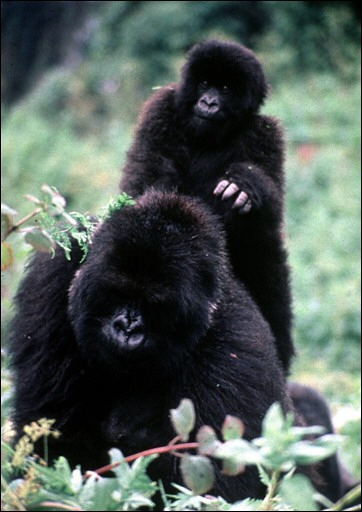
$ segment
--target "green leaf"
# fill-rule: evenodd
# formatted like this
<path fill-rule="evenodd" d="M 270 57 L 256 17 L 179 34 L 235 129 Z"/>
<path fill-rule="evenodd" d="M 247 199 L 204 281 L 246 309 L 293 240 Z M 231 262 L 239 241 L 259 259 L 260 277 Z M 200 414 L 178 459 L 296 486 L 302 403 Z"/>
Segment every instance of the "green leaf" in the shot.
<path fill-rule="evenodd" d="M 261 500 L 248 498 L 244 500 L 236 502 L 227 509 L 229 511 L 257 511 L 262 510 L 263 501 Z"/>
<path fill-rule="evenodd" d="M 195 423 L 195 411 L 193 403 L 190 399 L 182 399 L 178 408 L 170 410 L 170 415 L 173 426 L 176 432 L 181 438 L 181 440 L 186 441 L 189 439 L 189 433 L 193 430 Z"/>
<path fill-rule="evenodd" d="M 313 464 L 330 456 L 336 451 L 340 442 L 340 437 L 333 435 L 327 435 L 312 441 L 300 441 L 293 444 L 287 449 L 287 455 L 294 460 L 297 465 L 306 465 Z"/>
<path fill-rule="evenodd" d="M 207 457 L 199 456 L 192 456 L 186 454 L 182 457 L 180 467 L 183 480 L 187 487 L 191 489 L 195 495 L 207 493 L 212 488 L 215 479 L 214 470 L 211 462 Z"/>
<path fill-rule="evenodd" d="M 78 468 L 74 470 L 73 471 L 70 480 L 71 487 L 74 492 L 75 493 L 79 492 L 83 484 L 83 476 L 80 469 Z"/>
<path fill-rule="evenodd" d="M 280 404 L 276 402 L 271 406 L 267 412 L 263 421 L 262 432 L 262 437 L 273 440 L 275 438 L 279 438 L 281 433 L 284 429 L 285 423 L 285 418 Z"/>
<path fill-rule="evenodd" d="M 309 480 L 303 475 L 298 474 L 290 478 L 282 480 L 279 486 L 278 494 L 279 494 L 283 501 L 293 509 L 303 511 L 315 511 L 319 510 L 313 498 L 315 491 Z"/>
<path fill-rule="evenodd" d="M 242 437 L 245 429 L 244 425 L 241 420 L 233 416 L 227 415 L 223 423 L 221 431 L 224 441 L 228 441 L 233 439 L 237 439 Z"/>
<path fill-rule="evenodd" d="M 129 195 L 125 193 L 122 193 L 119 195 L 114 199 L 113 199 L 107 207 L 105 212 L 102 218 L 104 220 L 110 216 L 113 212 L 121 209 L 128 206 L 132 206 L 136 204 L 136 203 Z"/>
<path fill-rule="evenodd" d="M 27 228 L 24 238 L 25 242 L 31 245 L 35 249 L 40 252 L 44 252 L 49 253 L 54 251 L 55 245 L 54 241 L 52 239 L 44 230 L 39 227 L 33 227 L 31 228 Z"/>
<path fill-rule="evenodd" d="M 112 471 L 117 477 L 123 481 L 128 482 L 131 471 L 130 465 L 124 461 L 124 457 L 122 453 L 119 449 L 113 448 L 109 451 L 110 460 L 111 464 L 119 463 L 119 465 L 113 468 Z"/>
<path fill-rule="evenodd" d="M 253 446 L 248 441 L 241 439 L 233 439 L 226 442 L 219 447 L 217 449 L 213 454 L 214 457 L 222 459 L 223 463 L 223 472 L 228 475 L 234 476 L 244 471 L 244 465 L 253 465 L 262 463 L 263 461 L 260 451 Z"/>
<path fill-rule="evenodd" d="M 217 438 L 215 430 L 208 426 L 204 426 L 199 429 L 196 436 L 196 440 L 199 444 L 198 450 L 199 454 L 204 455 L 212 455 L 215 451 L 221 444 L 221 443 Z"/>
<path fill-rule="evenodd" d="M 267 487 L 270 485 L 271 481 L 271 480 L 268 474 L 263 467 L 259 464 L 258 463 L 257 467 L 259 475 L 260 481 Z"/>
<path fill-rule="evenodd" d="M 326 428 L 322 426 L 318 425 L 314 425 L 316 426 L 300 427 L 293 427 L 293 433 L 295 436 L 296 440 L 303 438 L 304 436 L 321 435 L 325 433 L 326 432 Z"/>
<path fill-rule="evenodd" d="M 227 458 L 223 459 L 222 464 L 222 473 L 229 476 L 235 476 L 245 471 L 245 465 L 241 462 L 235 457 L 229 457 L 231 458 Z"/>
<path fill-rule="evenodd" d="M 236 464 L 245 465 L 253 465 L 258 464 L 263 462 L 262 455 L 261 457 L 260 451 L 247 441 L 243 439 L 234 439 L 224 443 L 214 452 L 213 456 L 224 460 L 228 459 L 232 461 Z"/>
<path fill-rule="evenodd" d="M 113 497 L 113 493 L 119 489 L 119 485 L 116 478 L 103 478 L 99 479 L 96 475 L 91 475 L 85 482 L 80 492 L 78 498 L 83 510 L 96 511 L 114 511 L 120 508 L 118 500 Z"/>
<path fill-rule="evenodd" d="M 12 216 L 13 216 L 17 215 L 17 211 L 13 210 L 12 208 L 7 205 L 3 203 L 1 203 L 1 214 Z"/>
<path fill-rule="evenodd" d="M 1 245 L 1 271 L 5 271 L 8 268 L 13 264 L 13 253 L 11 245 L 7 242 L 2 242 Z"/>

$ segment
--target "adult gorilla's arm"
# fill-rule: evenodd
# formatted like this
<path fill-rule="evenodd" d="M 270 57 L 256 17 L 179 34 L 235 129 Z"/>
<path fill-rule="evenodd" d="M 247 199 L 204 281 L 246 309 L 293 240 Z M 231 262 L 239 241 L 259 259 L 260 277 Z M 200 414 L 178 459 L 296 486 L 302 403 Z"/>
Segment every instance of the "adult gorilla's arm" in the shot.
<path fill-rule="evenodd" d="M 73 394 L 68 391 L 75 388 L 79 373 L 77 369 L 77 350 L 72 329 L 67 312 L 69 285 L 78 267 L 81 256 L 76 243 L 74 245 L 70 262 L 65 258 L 64 251 L 58 248 L 54 257 L 44 253 L 36 253 L 29 264 L 26 275 L 15 298 L 16 314 L 11 326 L 9 343 L 12 366 L 18 377 L 16 381 L 14 401 L 14 424 L 20 435 L 22 427 L 32 419 L 36 420 L 41 417 L 53 418 L 55 412 L 61 423 L 65 423 L 69 414 L 66 400 Z M 54 412 L 54 404 L 57 404 Z"/>

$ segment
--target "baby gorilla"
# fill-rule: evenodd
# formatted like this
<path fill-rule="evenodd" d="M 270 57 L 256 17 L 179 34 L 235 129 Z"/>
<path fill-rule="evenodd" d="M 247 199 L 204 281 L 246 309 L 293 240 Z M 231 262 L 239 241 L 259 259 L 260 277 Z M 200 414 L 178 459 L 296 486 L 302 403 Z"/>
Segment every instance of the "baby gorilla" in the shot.
<path fill-rule="evenodd" d="M 59 249 L 53 259 L 48 255 L 36 254 L 16 298 L 17 312 L 12 326 L 11 341 L 12 363 L 15 375 L 15 403 L 14 420 L 18 432 L 26 424 L 41 417 L 56 418 L 55 426 L 63 432 L 60 439 L 51 441 L 50 456 L 66 455 L 73 464 L 81 464 L 83 469 L 94 469 L 108 462 L 107 451 L 112 447 L 119 447 L 126 456 L 148 448 L 166 445 L 175 436 L 168 414 L 185 396 L 193 401 L 196 409 L 196 426 L 210 425 L 218 431 L 227 413 L 239 417 L 245 424 L 247 440 L 259 436 L 263 417 L 272 403 L 278 401 L 288 409 L 284 376 L 269 327 L 243 285 L 230 274 L 222 228 L 216 218 L 195 199 L 158 192 L 150 192 L 140 198 L 137 205 L 114 211 L 96 229 L 87 259 L 81 265 L 75 253 L 69 262 Z M 225 477 L 218 470 L 215 485 L 211 492 L 231 501 L 261 495 L 260 482 L 255 468 L 248 468 L 241 476 Z M 150 477 L 163 480 L 168 491 L 172 482 L 182 483 L 173 455 L 163 455 L 150 464 Z"/>
<path fill-rule="evenodd" d="M 260 62 L 250 50 L 234 42 L 211 40 L 195 45 L 189 52 L 178 83 L 164 86 L 147 100 L 142 109 L 123 171 L 120 189 L 135 198 L 151 188 L 164 191 L 175 191 L 200 198 L 221 218 L 226 234 L 228 251 L 235 275 L 247 288 L 270 326 L 274 336 L 278 354 L 287 375 L 295 352 L 291 333 L 292 319 L 292 301 L 284 233 L 284 141 L 281 127 L 276 119 L 259 113 L 268 91 L 268 85 Z"/>

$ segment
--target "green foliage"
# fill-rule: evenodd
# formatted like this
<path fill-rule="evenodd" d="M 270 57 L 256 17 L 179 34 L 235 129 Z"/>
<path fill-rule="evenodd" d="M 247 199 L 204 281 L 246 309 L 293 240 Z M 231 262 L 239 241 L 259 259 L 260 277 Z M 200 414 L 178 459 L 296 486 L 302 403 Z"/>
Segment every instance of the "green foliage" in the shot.
<path fill-rule="evenodd" d="M 55 244 L 59 245 L 64 251 L 67 259 L 71 259 L 72 238 L 76 240 L 83 253 L 83 260 L 85 259 L 91 242 L 90 238 L 94 228 L 94 223 L 87 217 L 76 212 L 68 213 L 65 209 L 66 202 L 63 196 L 53 187 L 43 185 L 41 189 L 45 199 L 40 200 L 36 197 L 31 195 L 24 196 L 37 207 L 16 223 L 14 221 L 16 212 L 5 205 L 2 205 L 2 240 L 6 240 L 11 234 L 15 232 L 24 234 L 24 241 L 29 244 L 37 251 L 54 253 Z M 7 242 L 1 242 L 4 249 L 2 253 L 2 269 L 6 270 L 13 262 L 11 245 Z M 32 219 L 39 224 L 29 227 L 22 227 Z"/>
<path fill-rule="evenodd" d="M 204 456 L 194 456 L 185 454 L 181 459 L 180 468 L 184 483 L 195 494 L 204 494 L 212 488 L 215 479 L 213 467 L 210 460 Z"/>
<path fill-rule="evenodd" d="M 257 46 L 260 53 L 266 55 L 265 64 L 268 75 L 276 81 L 285 82 L 285 77 L 292 72 L 296 73 L 304 79 L 306 74 L 313 72 L 323 73 L 332 71 L 340 76 L 355 79 L 358 66 L 358 58 L 359 50 L 357 41 L 360 37 L 360 27 L 352 12 L 341 2 L 305 2 L 285 1 L 281 3 L 277 1 L 263 1 L 264 7 L 269 17 L 272 28 L 264 33 L 257 41 Z"/>
<path fill-rule="evenodd" d="M 136 204 L 134 200 L 128 195 L 126 193 L 122 193 L 109 203 L 109 205 L 105 208 L 105 212 L 101 219 L 104 220 L 110 216 L 112 215 L 112 213 L 123 208 L 127 206 L 132 206 Z"/>
<path fill-rule="evenodd" d="M 171 409 L 170 414 L 171 421 L 176 432 L 182 441 L 187 441 L 190 434 L 194 427 L 195 419 L 195 412 L 193 404 L 189 399 L 183 399 L 177 409 Z"/>
<path fill-rule="evenodd" d="M 360 115 L 357 106 L 360 102 L 360 93 L 357 87 L 341 83 L 328 76 L 320 76 L 318 80 L 311 79 L 299 84 L 294 83 L 292 89 L 287 83 L 274 92 L 264 110 L 282 119 L 286 130 L 288 149 L 286 170 L 287 180 L 287 228 L 293 290 L 295 301 L 295 336 L 302 355 L 307 358 L 309 349 L 315 362 L 316 346 L 320 354 L 330 365 L 360 371 L 359 347 L 360 343 L 360 220 L 359 216 L 361 179 L 360 170 L 359 139 Z"/>
<path fill-rule="evenodd" d="M 24 233 L 24 241 L 40 252 L 49 252 L 54 253 L 55 245 L 61 246 L 67 259 L 71 260 L 72 239 L 76 240 L 83 254 L 82 263 L 88 254 L 92 234 L 96 225 L 96 221 L 88 216 L 75 212 L 68 213 L 65 209 L 66 202 L 63 196 L 53 187 L 43 185 L 41 189 L 45 196 L 43 201 L 31 195 L 24 196 L 38 207 L 15 224 L 14 217 L 17 213 L 6 205 L 2 205 L 2 240 L 4 240 L 15 231 Z M 126 206 L 130 206 L 135 204 L 131 197 L 124 193 L 119 195 L 104 208 L 104 212 L 99 221 L 105 219 L 115 211 Z M 6 269 L 13 263 L 11 244 L 2 241 L 2 271 Z M 23 228 L 24 224 L 34 217 L 38 225 Z"/>
<path fill-rule="evenodd" d="M 294 475 L 289 478 L 285 478 L 281 483 L 279 489 L 279 494 L 283 502 L 289 504 L 292 510 L 315 511 L 319 510 L 319 508 L 316 504 L 313 499 L 314 490 L 309 481 L 302 475 Z"/>
<path fill-rule="evenodd" d="M 52 430 L 52 421 L 42 419 L 24 428 L 25 435 L 20 439 L 14 449 L 4 442 L 4 460 L 2 478 L 2 496 L 3 510 L 96 510 L 111 511 L 151 509 L 155 506 L 152 500 L 157 490 L 161 492 L 167 510 L 318 510 L 315 500 L 315 491 L 306 477 L 292 474 L 296 465 L 322 460 L 336 450 L 335 436 L 323 436 L 313 441 L 301 441 L 302 437 L 315 433 L 315 428 L 298 429 L 292 426 L 290 417 L 284 418 L 279 404 L 274 404 L 264 419 L 263 437 L 250 442 L 234 437 L 239 427 L 233 430 L 232 438 L 222 443 L 218 441 L 212 456 L 223 460 L 226 467 L 232 465 L 235 457 L 250 465 L 258 465 L 261 478 L 267 489 L 264 500 L 247 499 L 234 504 L 227 503 L 222 497 L 200 496 L 211 489 L 215 478 L 213 464 L 208 456 L 184 453 L 181 457 L 180 467 L 183 480 L 189 489 L 176 485 L 177 495 L 166 496 L 161 483 L 152 482 L 146 472 L 148 466 L 157 455 L 123 457 L 118 448 L 109 451 L 114 477 L 103 478 L 96 472 L 81 473 L 81 468 L 71 469 L 66 459 L 61 457 L 51 466 L 34 454 L 34 444 L 42 435 L 46 441 L 49 436 L 58 437 L 59 433 Z M 178 417 L 177 424 L 188 425 L 193 404 L 189 400 L 183 400 L 179 407 L 172 412 Z M 226 429 L 231 424 L 240 425 L 240 421 L 229 416 L 226 421 Z M 302 442 L 310 457 L 308 461 L 300 448 Z M 21 468 L 21 476 L 14 480 L 12 475 Z M 356 498 L 361 489 L 356 489 L 349 498 Z M 211 427 L 204 426 L 201 430 L 210 433 Z M 245 469 L 241 465 L 238 471 L 230 474 L 238 474 Z M 132 465 L 128 465 L 128 459 L 136 459 Z M 174 444 L 170 447 L 176 452 L 178 445 Z M 287 468 L 293 471 L 283 475 Z M 340 510 L 337 504 L 332 510 Z M 191 427 L 195 428 L 193 418 Z M 159 453 L 164 449 L 160 446 Z M 201 445 L 198 450 L 204 450 Z"/>
<path fill-rule="evenodd" d="M 244 426 L 242 422 L 237 418 L 227 415 L 222 427 L 222 436 L 225 442 L 226 441 L 240 438 L 244 432 Z"/>

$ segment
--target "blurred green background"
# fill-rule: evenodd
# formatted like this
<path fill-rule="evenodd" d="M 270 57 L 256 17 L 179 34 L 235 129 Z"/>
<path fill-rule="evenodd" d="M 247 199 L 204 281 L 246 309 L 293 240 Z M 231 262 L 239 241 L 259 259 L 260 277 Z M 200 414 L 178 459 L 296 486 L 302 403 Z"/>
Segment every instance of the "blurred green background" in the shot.
<path fill-rule="evenodd" d="M 22 194 L 37 194 L 43 182 L 56 187 L 68 200 L 68 209 L 83 212 L 98 212 L 117 192 L 120 173 L 141 102 L 151 94 L 152 88 L 176 80 L 186 52 L 192 44 L 208 37 L 231 38 L 252 48 L 260 57 L 273 90 L 262 112 L 279 117 L 285 127 L 288 146 L 286 167 L 287 177 L 287 237 L 292 269 L 295 318 L 295 339 L 299 350 L 292 377 L 304 383 L 314 385 L 328 397 L 338 431 L 350 435 L 344 444 L 342 456 L 356 477 L 360 471 L 360 125 L 360 2 L 300 1 L 105 1 L 101 2 L 5 1 L 1 3 L 2 13 L 2 200 L 23 215 L 32 209 Z M 19 235 L 13 235 L 9 241 L 15 246 L 15 264 L 2 274 L 2 334 L 6 331 L 11 312 L 11 300 L 22 273 L 28 249 Z M 9 374 L 5 369 L 4 388 L 9 389 Z"/>

